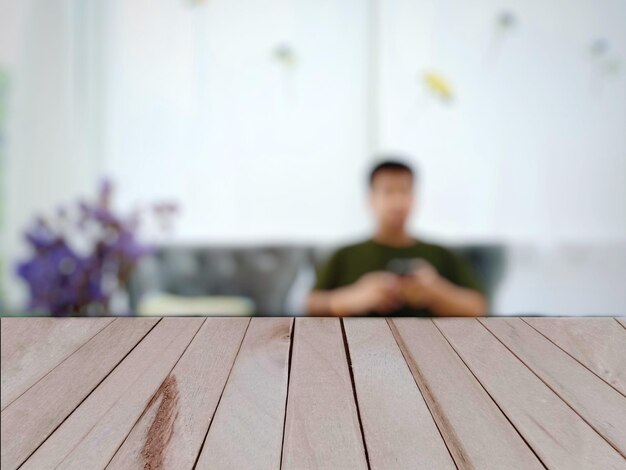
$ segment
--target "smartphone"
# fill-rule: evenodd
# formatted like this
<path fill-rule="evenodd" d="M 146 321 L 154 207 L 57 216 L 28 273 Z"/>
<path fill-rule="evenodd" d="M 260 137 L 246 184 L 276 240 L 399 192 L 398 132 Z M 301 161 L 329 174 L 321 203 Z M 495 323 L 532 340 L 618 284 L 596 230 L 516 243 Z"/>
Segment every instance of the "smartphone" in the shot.
<path fill-rule="evenodd" d="M 395 258 L 390 260 L 387 264 L 387 270 L 396 274 L 399 276 L 409 276 L 425 262 L 422 258 Z"/>

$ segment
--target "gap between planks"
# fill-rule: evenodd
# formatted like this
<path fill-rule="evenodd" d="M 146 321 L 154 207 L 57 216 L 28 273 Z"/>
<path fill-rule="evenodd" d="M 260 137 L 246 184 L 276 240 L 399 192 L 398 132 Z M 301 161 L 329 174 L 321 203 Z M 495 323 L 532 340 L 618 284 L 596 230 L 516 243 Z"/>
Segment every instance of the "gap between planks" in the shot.
<path fill-rule="evenodd" d="M 516 351 L 515 346 L 501 337 L 496 326 L 483 320 L 478 322 L 549 389 L 603 439 L 625 458 L 626 458 L 624 433 L 617 433 L 613 431 L 619 429 L 619 419 L 624 418 L 624 414 L 616 402 L 620 398 L 624 398 L 622 393 L 576 359 L 527 322 L 521 321 L 520 326 L 525 327 L 534 334 L 540 343 L 535 345 L 539 351 L 544 344 L 549 348 L 554 348 L 556 352 L 561 352 L 564 357 L 571 360 L 569 364 L 561 362 L 560 369 L 571 371 L 572 363 L 578 366 L 575 372 L 579 374 L 589 374 L 584 378 L 594 379 L 590 382 L 576 383 L 574 388 L 579 389 L 592 387 L 598 398 L 603 397 L 602 402 L 609 403 L 615 406 L 612 411 L 604 410 L 603 414 L 598 414 L 596 402 L 591 410 L 586 407 L 584 401 L 575 392 L 567 392 L 568 385 L 572 385 L 570 378 L 554 377 L 551 381 L 549 371 L 543 370 L 535 361 L 535 366 L 530 366 L 533 362 L 532 357 L 524 356 L 523 349 Z M 519 319 L 496 319 L 497 323 L 506 325 Z M 547 362 L 556 356 L 549 353 Z M 581 375 L 576 376 L 581 381 Z"/>
<path fill-rule="evenodd" d="M 420 394 L 424 400 L 429 413 L 430 413 L 434 423 L 449 454 L 456 467 L 459 468 L 458 465 L 454 459 L 454 455 L 451 449 L 453 443 L 449 443 L 444 437 L 444 433 L 442 431 L 442 427 L 445 423 L 440 423 L 431 408 L 432 404 L 430 400 L 426 400 L 418 382 L 411 371 L 411 375 Z M 400 344 L 401 340 L 396 333 L 392 318 L 386 318 L 386 323 L 394 339 L 395 343 L 407 366 L 411 370 L 410 366 L 407 360 L 405 349 Z"/>
<path fill-rule="evenodd" d="M 363 445 L 367 467 L 371 470 L 371 465 L 363 426 L 363 422 L 360 409 L 354 376 L 350 351 L 344 324 L 344 318 L 340 318 L 340 323 L 342 335 L 348 367 L 356 410 Z"/>
<path fill-rule="evenodd" d="M 520 437 L 523 440 L 530 450 L 536 457 L 539 462 L 546 468 L 548 468 L 521 432 L 517 428 L 495 399 L 468 365 L 466 362 L 439 327 L 435 321 L 431 320 L 431 321 L 467 369 L 472 375 L 492 401 L 494 404 L 500 411 Z M 473 319 L 477 322 L 480 323 L 478 319 Z"/>
<path fill-rule="evenodd" d="M 438 319 L 434 321 L 468 367 L 480 380 L 485 389 L 489 389 L 494 402 L 497 400 L 515 426 L 519 433 L 526 435 L 534 451 L 542 457 L 542 461 L 550 467 L 567 462 L 571 465 L 579 458 L 583 460 L 582 465 L 594 462 L 603 468 L 621 468 L 618 463 L 623 458 L 615 448 L 572 406 L 554 391 L 545 380 L 506 345 L 503 340 L 480 321 L 471 323 L 467 320 L 454 323 L 447 320 Z M 515 386 L 501 375 L 505 365 Z M 585 449 L 580 449 L 577 443 L 580 438 L 587 439 Z M 552 439 L 540 439 L 542 433 Z M 526 394 L 518 395 L 523 388 Z M 505 321 L 495 319 L 491 322 Z"/>
<path fill-rule="evenodd" d="M 282 436 L 280 456 L 280 464 L 279 469 L 282 469 L 283 465 L 283 461 L 285 438 L 285 433 L 287 418 L 287 409 L 289 401 L 289 394 L 292 364 L 293 346 L 297 321 L 294 317 L 292 324 L 288 357 L 287 378 L 287 387 L 285 401 L 285 406 L 283 423 Z"/>
<path fill-rule="evenodd" d="M 623 379 L 620 384 L 619 377 L 617 383 L 612 383 L 611 379 L 606 374 L 613 370 L 619 372 L 622 367 L 612 367 L 605 364 L 603 366 L 594 361 L 590 363 L 589 358 L 582 357 L 578 354 L 569 346 L 558 340 L 544 329 L 540 329 L 535 322 L 533 318 L 527 318 L 520 317 L 521 322 L 522 321 L 578 363 L 608 385 L 614 389 L 623 396 L 626 397 L 625 388 L 623 385 Z M 626 329 L 626 326 L 621 324 L 618 318 L 611 318 L 617 322 L 618 326 Z M 612 353 L 619 353 L 619 345 Z M 619 328 L 618 331 L 623 332 Z M 547 320 L 552 321 L 553 319 Z M 606 351 L 610 353 L 611 351 Z"/>
<path fill-rule="evenodd" d="M 238 357 L 244 340 L 247 334 L 248 330 L 250 326 L 250 320 L 247 325 L 236 353 L 232 364 L 229 371 L 215 408 L 213 416 L 210 422 L 200 447 L 197 454 L 192 468 L 194 469 L 197 467 L 200 456 L 205 445 L 208 434 L 212 424 L 213 424 L 213 419 L 220 405 L 225 389 Z"/>

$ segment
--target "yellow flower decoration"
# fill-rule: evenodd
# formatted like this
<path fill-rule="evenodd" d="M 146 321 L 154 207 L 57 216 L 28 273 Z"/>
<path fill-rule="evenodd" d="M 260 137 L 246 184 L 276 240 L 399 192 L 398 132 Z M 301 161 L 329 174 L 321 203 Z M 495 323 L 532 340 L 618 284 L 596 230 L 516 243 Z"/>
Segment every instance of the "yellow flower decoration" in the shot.
<path fill-rule="evenodd" d="M 423 79 L 426 86 L 429 91 L 439 98 L 445 101 L 451 101 L 453 98 L 453 90 L 451 86 L 447 80 L 440 74 L 431 71 L 424 74 Z"/>

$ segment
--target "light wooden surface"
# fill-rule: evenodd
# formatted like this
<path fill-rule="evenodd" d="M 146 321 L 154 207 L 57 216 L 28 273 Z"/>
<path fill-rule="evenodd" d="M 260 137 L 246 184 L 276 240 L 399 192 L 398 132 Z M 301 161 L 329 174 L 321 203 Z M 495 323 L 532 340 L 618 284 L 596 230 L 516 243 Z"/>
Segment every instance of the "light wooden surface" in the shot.
<path fill-rule="evenodd" d="M 626 357 L 623 353 L 626 348 L 626 337 L 620 329 L 614 318 L 599 318 L 595 319 L 579 318 L 528 318 L 523 320 L 594 373 L 614 387 L 623 394 L 626 394 Z"/>
<path fill-rule="evenodd" d="M 400 468 L 424 468 L 455 469 L 454 464 L 430 411 L 415 382 L 390 329 L 384 318 L 376 319 L 363 318 L 346 321 L 345 326 L 353 372 L 356 393 L 370 465 L 371 469 Z"/>
<path fill-rule="evenodd" d="M 2 353 L 0 362 L 2 370 L 0 401 L 2 410 L 75 351 L 106 326 L 114 320 L 110 318 L 82 319 L 70 322 L 61 322 L 51 318 L 43 318 L 34 323 L 29 319 L 11 319 L 1 318 L 2 326 L 6 322 L 11 322 L 11 328 L 0 328 L 1 335 Z M 58 340 L 63 337 L 63 341 Z"/>
<path fill-rule="evenodd" d="M 290 337 L 293 319 L 283 318 L 255 318 L 251 321 L 235 365 L 228 380 L 218 409 L 210 428 L 196 468 L 209 469 L 235 469 L 278 468 L 280 463 L 287 388 Z"/>
<path fill-rule="evenodd" d="M 592 468 L 615 469 L 623 468 L 624 458 L 610 446 L 605 437 L 599 434 L 554 392 L 528 367 L 517 358 L 488 330 L 474 319 L 435 320 L 435 322 L 464 362 L 475 375 L 489 394 L 541 460 L 550 468 Z M 616 413 L 621 408 L 618 403 Z"/>
<path fill-rule="evenodd" d="M 2 356 L 1 469 L 279 469 L 368 469 L 526 468 L 626 469 L 626 325 L 617 318 L 355 319 L 313 318 L 191 318 L 1 319 Z"/>
<path fill-rule="evenodd" d="M 540 469 L 541 464 L 480 383 L 466 366 L 431 320 L 403 318 L 389 321 L 420 390 L 423 395 L 457 465 L 464 468 L 489 469 Z"/>
<path fill-rule="evenodd" d="M 303 318 L 296 321 L 284 436 L 283 467 L 289 469 L 318 468 L 367 469 L 367 464 L 342 333 L 340 320 L 335 318 Z"/>

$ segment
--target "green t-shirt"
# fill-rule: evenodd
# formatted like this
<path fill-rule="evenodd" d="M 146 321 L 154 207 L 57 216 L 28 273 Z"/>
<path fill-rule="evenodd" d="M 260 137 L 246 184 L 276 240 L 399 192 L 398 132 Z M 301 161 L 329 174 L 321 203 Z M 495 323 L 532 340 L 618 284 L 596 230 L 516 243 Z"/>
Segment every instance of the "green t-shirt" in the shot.
<path fill-rule="evenodd" d="M 365 274 L 372 271 L 389 270 L 389 261 L 397 259 L 411 259 L 418 258 L 428 261 L 438 272 L 442 277 L 459 286 L 483 292 L 483 289 L 466 260 L 457 254 L 439 245 L 418 241 L 413 245 L 405 247 L 395 247 L 381 244 L 370 239 L 363 242 L 343 247 L 334 252 L 318 272 L 317 281 L 314 288 L 318 290 L 330 290 L 352 284 Z M 388 316 L 429 316 L 433 314 L 427 310 L 404 306 Z"/>

